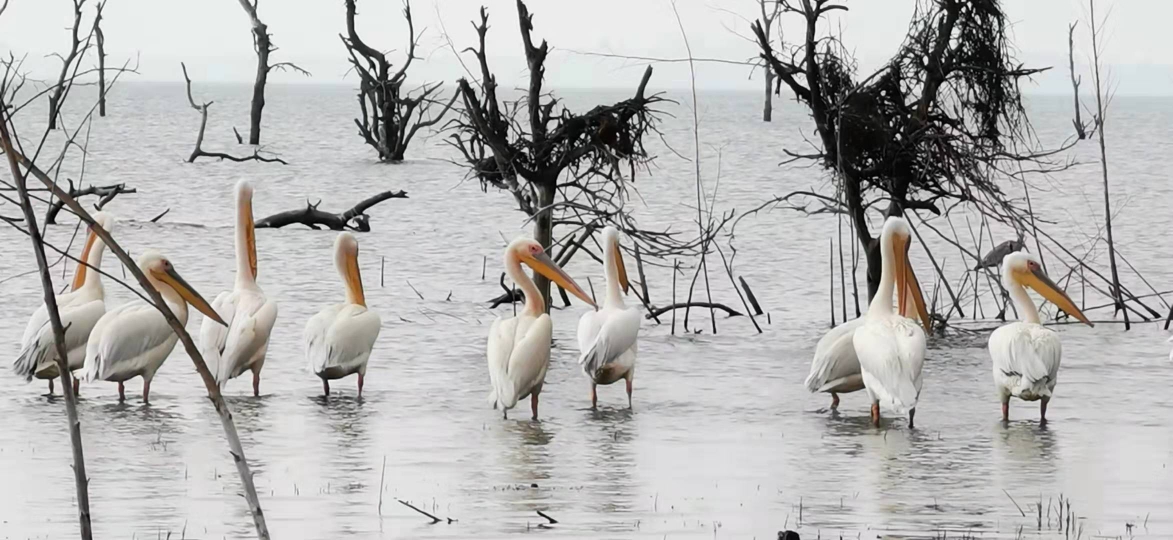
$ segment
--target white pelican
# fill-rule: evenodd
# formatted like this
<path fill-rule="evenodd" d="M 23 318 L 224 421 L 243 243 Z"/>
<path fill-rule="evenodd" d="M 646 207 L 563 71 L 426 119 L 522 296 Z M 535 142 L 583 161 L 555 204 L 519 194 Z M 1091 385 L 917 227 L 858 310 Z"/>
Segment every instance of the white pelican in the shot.
<path fill-rule="evenodd" d="M 497 318 L 491 326 L 487 346 L 488 367 L 492 388 L 488 399 L 494 408 L 501 407 L 507 419 L 507 411 L 528 395 L 531 399 L 532 419 L 537 420 L 538 400 L 548 366 L 552 335 L 552 324 L 549 315 L 545 313 L 545 300 L 534 283 L 520 267 L 524 263 L 594 307 L 594 303 L 574 281 L 548 257 L 540 244 L 530 239 L 517 238 L 505 250 L 504 261 L 506 272 L 525 294 L 525 303 L 521 313 L 511 318 Z"/>
<path fill-rule="evenodd" d="M 613 227 L 607 227 L 603 233 L 604 268 L 606 276 L 606 295 L 601 310 L 587 312 L 580 319 L 577 335 L 581 354 L 579 362 L 584 372 L 591 380 L 590 396 L 592 409 L 597 406 L 597 385 L 608 385 L 625 379 L 629 410 L 631 406 L 632 383 L 636 358 L 638 332 L 641 324 L 639 309 L 626 307 L 622 297 L 629 289 L 628 278 L 619 245 L 619 232 Z"/>
<path fill-rule="evenodd" d="M 152 378 L 173 350 L 178 338 L 156 307 L 142 300 L 129 302 L 109 311 L 98 320 L 87 344 L 83 371 L 87 382 L 101 380 L 117 382 L 120 402 L 125 399 L 124 382 L 140 375 L 143 379 L 142 401 L 149 404 L 149 391 Z M 148 250 L 138 259 L 138 266 L 149 282 L 159 293 L 180 323 L 185 326 L 188 319 L 188 303 L 210 318 L 224 324 L 222 320 L 211 307 L 175 270 L 171 262 L 157 251 Z"/>
<path fill-rule="evenodd" d="M 1002 406 L 1003 422 L 1009 421 L 1009 400 L 1012 395 L 1026 401 L 1040 401 L 1040 423 L 1046 423 L 1046 408 L 1057 382 L 1061 353 L 1061 343 L 1057 332 L 1041 326 L 1038 312 L 1024 286 L 1029 287 L 1070 315 L 1089 325 L 1093 325 L 1058 286 L 1048 278 L 1037 259 L 1029 253 L 1017 252 L 1006 255 L 1003 260 L 1002 280 L 1022 317 L 1022 321 L 1004 325 L 993 332 L 989 338 L 988 349 L 993 362 L 993 378 Z"/>
<path fill-rule="evenodd" d="M 818 341 L 808 377 L 804 383 L 811 393 L 823 392 L 832 394 L 831 410 L 837 410 L 839 403 L 839 394 L 856 392 L 865 388 L 859 362 L 853 342 L 855 332 L 865 321 L 864 317 L 859 317 L 834 327 Z M 908 300 L 900 314 L 914 320 L 918 320 L 918 315 L 914 310 L 914 301 Z"/>
<path fill-rule="evenodd" d="M 358 241 L 351 233 L 343 232 L 335 240 L 335 265 L 346 286 L 346 302 L 329 306 L 310 318 L 306 325 L 304 337 L 306 355 L 311 371 L 322 379 L 324 395 L 329 396 L 329 380 L 342 378 L 357 373 L 358 397 L 361 398 L 367 364 L 373 347 L 381 328 L 381 319 L 377 312 L 367 309 L 358 263 Z"/>
<path fill-rule="evenodd" d="M 263 366 L 270 336 L 277 314 L 277 302 L 267 298 L 257 283 L 257 257 L 252 205 L 253 187 L 243 179 L 236 185 L 236 224 L 235 228 L 236 276 L 233 290 L 220 293 L 211 304 L 214 310 L 228 323 L 226 327 L 209 318 L 204 318 L 200 332 L 200 348 L 206 362 L 221 387 L 247 370 L 251 370 L 253 375 L 253 395 L 259 396 L 259 375 Z"/>
<path fill-rule="evenodd" d="M 71 371 L 80 369 L 84 362 L 86 343 L 94 326 L 105 312 L 104 291 L 99 272 L 90 268 L 100 268 L 103 255 L 106 247 L 91 227 L 80 258 L 86 264 L 78 264 L 70 292 L 55 296 L 62 324 L 65 331 L 65 343 L 67 351 L 67 364 Z M 32 315 L 22 338 L 21 352 L 12 366 L 15 372 L 29 381 L 34 377 L 48 380 L 49 392 L 53 392 L 53 379 L 60 376 L 56 361 L 56 348 L 46 306 L 42 304 Z M 115 221 L 111 215 L 96 211 L 92 218 L 108 233 L 112 231 Z M 79 390 L 79 380 L 74 378 L 74 394 Z"/>
<path fill-rule="evenodd" d="M 907 312 L 909 301 L 913 302 L 917 313 L 927 330 L 929 320 L 920 287 L 908 261 L 907 255 L 910 244 L 910 230 L 905 219 L 890 216 L 885 222 L 880 240 L 882 267 L 880 283 L 862 323 L 854 332 L 853 343 L 860 365 L 864 384 L 872 403 L 871 414 L 874 425 L 879 425 L 881 404 L 899 414 L 909 414 L 909 428 L 914 427 L 915 409 L 922 385 L 921 374 L 926 348 L 925 331 L 912 320 L 899 314 Z M 892 298 L 894 291 L 898 298 L 899 312 L 893 312 Z"/>

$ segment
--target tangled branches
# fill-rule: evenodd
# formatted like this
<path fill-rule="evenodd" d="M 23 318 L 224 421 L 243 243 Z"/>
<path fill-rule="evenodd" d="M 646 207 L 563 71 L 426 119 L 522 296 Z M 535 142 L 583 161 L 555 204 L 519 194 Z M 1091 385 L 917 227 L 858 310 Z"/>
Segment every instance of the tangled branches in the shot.
<path fill-rule="evenodd" d="M 699 252 L 700 240 L 679 240 L 674 232 L 642 230 L 625 208 L 637 168 L 645 168 L 651 159 L 644 146 L 644 137 L 656 131 L 658 112 L 652 108 L 664 98 L 645 93 L 653 70 L 647 67 L 633 97 L 610 105 L 600 105 L 581 115 L 568 110 L 554 97 L 542 90 L 548 46 L 545 40 L 536 46 L 532 37 L 533 18 L 523 1 L 517 0 L 518 18 L 530 76 L 524 97 L 506 102 L 498 97 L 496 78 L 487 64 L 488 11 L 482 7 L 477 25 L 479 45 L 465 50 L 475 54 L 480 68 L 480 81 L 459 80 L 457 89 L 463 104 L 461 117 L 449 123 L 456 130 L 448 141 L 461 153 L 464 163 L 485 189 L 492 187 L 510 192 L 521 211 L 535 221 L 535 239 L 547 248 L 561 243 L 565 254 L 571 247 L 567 242 L 584 232 L 612 222 L 643 247 L 643 252 L 653 256 Z M 539 276 L 538 287 L 546 294 L 549 282 Z M 570 228 L 555 242 L 555 227 Z"/>
<path fill-rule="evenodd" d="M 906 210 L 926 210 L 938 215 L 963 202 L 973 205 L 984 214 L 1003 223 L 1016 224 L 1028 213 L 1003 192 L 996 180 L 1007 174 L 1004 169 L 1009 163 L 1045 163 L 1053 170 L 1065 167 L 1045 162 L 1054 152 L 1023 154 L 1012 149 L 1032 147 L 1030 126 L 1022 105 L 1019 80 L 1042 70 L 1025 68 L 1015 61 L 1007 36 L 1007 22 L 998 0 L 923 0 L 919 3 L 905 41 L 883 68 L 861 81 L 857 81 L 855 61 L 834 36 L 819 36 L 819 21 L 831 12 L 848 8 L 831 0 L 781 1 L 783 13 L 803 18 L 807 30 L 801 42 L 776 44 L 760 21 L 752 25 L 764 61 L 782 82 L 810 109 L 822 147 L 814 154 L 787 153 L 794 160 L 812 160 L 837 173 L 835 198 L 853 221 L 858 241 L 867 251 L 869 291 L 873 293 L 879 277 L 879 245 L 868 230 L 866 210 L 874 204 L 887 200 L 886 215 L 900 215 Z"/>

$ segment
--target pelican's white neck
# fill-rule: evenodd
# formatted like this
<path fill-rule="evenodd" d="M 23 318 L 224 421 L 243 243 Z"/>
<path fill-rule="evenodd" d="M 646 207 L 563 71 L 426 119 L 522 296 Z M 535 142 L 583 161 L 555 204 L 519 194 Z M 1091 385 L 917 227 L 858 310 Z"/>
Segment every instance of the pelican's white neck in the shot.
<path fill-rule="evenodd" d="M 880 281 L 876 292 L 869 306 L 868 314 L 875 316 L 892 314 L 892 301 L 894 285 L 896 276 L 895 259 L 895 248 L 892 235 L 886 233 L 881 235 L 880 242 L 882 265 Z"/>
<path fill-rule="evenodd" d="M 1004 264 L 1002 277 L 1003 283 L 1015 304 L 1023 322 L 1040 324 L 1040 319 L 1038 310 L 1030 296 L 1026 291 L 1024 286 L 1017 279 L 1009 265 Z"/>
<path fill-rule="evenodd" d="M 253 243 L 255 236 L 252 208 L 252 192 L 250 187 L 238 187 L 236 198 L 235 248 L 236 262 L 236 288 L 256 288 L 256 279 L 253 273 L 252 262 L 255 247 Z"/>
<path fill-rule="evenodd" d="M 604 307 L 608 308 L 625 309 L 625 304 L 622 297 L 622 287 L 620 283 L 619 267 L 619 263 L 616 259 L 618 255 L 618 241 L 616 237 L 611 235 L 606 235 L 604 242 L 604 266 L 606 277 L 606 297 L 604 300 Z"/>
<path fill-rule="evenodd" d="M 525 302 L 523 313 L 536 317 L 544 313 L 545 309 L 544 298 L 531 278 L 521 267 L 521 262 L 515 250 L 507 248 L 504 258 L 505 271 L 524 293 L 525 297 Z"/>
<path fill-rule="evenodd" d="M 89 288 L 101 288 L 101 274 L 97 270 L 101 265 L 106 245 L 99 237 L 95 242 L 88 255 L 85 262 L 89 267 L 86 272 L 82 287 Z"/>

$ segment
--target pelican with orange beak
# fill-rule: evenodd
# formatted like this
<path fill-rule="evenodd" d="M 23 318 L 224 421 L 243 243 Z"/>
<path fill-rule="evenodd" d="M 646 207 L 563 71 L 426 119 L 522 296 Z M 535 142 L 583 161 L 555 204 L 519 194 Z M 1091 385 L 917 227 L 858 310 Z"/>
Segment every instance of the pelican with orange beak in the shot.
<path fill-rule="evenodd" d="M 71 371 L 80 369 L 84 363 L 86 344 L 95 325 L 105 313 L 104 290 L 98 270 L 106 247 L 91 226 L 80 259 L 84 263 L 77 266 L 70 291 L 55 297 L 64 331 L 65 344 L 67 351 L 67 365 Z M 48 380 L 50 395 L 54 388 L 53 380 L 60 376 L 56 362 L 57 352 L 46 306 L 42 304 L 32 315 L 22 338 L 21 352 L 13 365 L 13 372 L 29 381 L 33 378 Z M 92 216 L 96 224 L 108 233 L 112 231 L 115 223 L 114 217 L 102 212 L 96 212 Z M 79 388 L 79 380 L 74 378 L 75 395 Z"/>
<path fill-rule="evenodd" d="M 237 377 L 247 370 L 252 372 L 253 396 L 259 396 L 260 372 L 264 363 L 270 336 L 277 314 L 277 303 L 266 297 L 256 280 L 258 274 L 255 232 L 252 209 L 253 187 L 243 179 L 236 185 L 236 216 L 235 239 L 236 263 L 235 284 L 233 290 L 220 293 L 212 303 L 212 307 L 229 326 L 224 326 L 209 318 L 205 318 L 200 328 L 200 350 L 219 385 L 223 388 L 229 379 Z"/>
<path fill-rule="evenodd" d="M 346 287 L 346 302 L 326 307 L 307 322 L 304 335 L 305 351 L 310 370 L 322 380 L 324 395 L 330 394 L 329 381 L 357 373 L 357 395 L 361 399 L 368 360 L 381 329 L 381 319 L 378 313 L 367 308 L 358 263 L 358 241 L 349 231 L 338 234 L 335 243 L 335 265 Z"/>
<path fill-rule="evenodd" d="M 608 226 L 603 233 L 604 270 L 606 275 L 606 294 L 602 308 L 597 311 L 589 311 L 582 316 L 578 328 L 578 340 L 581 353 L 579 363 L 585 373 L 591 380 L 590 396 L 592 410 L 597 406 L 597 385 L 609 385 L 625 379 L 629 410 L 631 406 L 632 387 L 637 349 L 637 340 L 641 322 L 638 308 L 627 308 L 622 297 L 629 290 L 629 283 L 620 247 L 618 229 Z"/>
<path fill-rule="evenodd" d="M 109 311 L 98 320 L 87 343 L 83 371 L 87 382 L 99 380 L 117 382 L 120 402 L 125 400 L 124 382 L 135 377 L 143 377 L 142 401 L 148 404 L 151 380 L 173 350 L 179 338 L 156 307 L 142 300 L 129 302 Z M 189 303 L 206 316 L 225 326 L 224 321 L 212 308 L 205 299 L 178 274 L 170 260 L 154 250 L 148 250 L 138 259 L 138 266 L 152 287 L 156 289 L 181 325 L 187 325 Z"/>
<path fill-rule="evenodd" d="M 1022 317 L 1022 321 L 1004 325 L 993 332 L 989 338 L 988 349 L 993 362 L 993 378 L 1002 406 L 1003 422 L 1009 422 L 1009 401 L 1012 396 L 1027 401 L 1040 401 L 1040 423 L 1045 425 L 1047 406 L 1057 382 L 1062 347 L 1058 333 L 1041 325 L 1038 311 L 1024 287 L 1029 287 L 1070 315 L 1090 326 L 1094 326 L 1058 285 L 1048 278 L 1038 260 L 1030 253 L 1016 252 L 1004 256 L 1002 267 L 1002 280 Z"/>
<path fill-rule="evenodd" d="M 530 397 L 533 420 L 538 419 L 538 403 L 548 366 L 551 347 L 552 327 L 551 319 L 545 311 L 545 301 L 534 282 L 520 267 L 523 263 L 595 308 L 594 302 L 546 253 L 538 242 L 525 238 L 519 238 L 510 243 L 505 251 L 504 262 L 506 272 L 525 294 L 525 305 L 516 317 L 496 319 L 491 326 L 487 346 L 488 369 L 492 388 L 488 400 L 494 408 L 500 407 L 506 419 L 507 411 L 515 406 L 519 400 Z"/>
<path fill-rule="evenodd" d="M 915 410 L 922 386 L 921 374 L 926 350 L 926 333 L 930 321 L 919 284 L 908 260 L 911 231 L 904 218 L 889 217 L 884 224 L 880 240 L 882 267 L 880 282 L 862 323 L 854 332 L 853 345 L 860 365 L 864 386 L 872 402 L 871 415 L 874 425 L 879 426 L 881 406 L 899 414 L 908 414 L 910 428 L 914 427 Z M 910 302 L 924 327 L 900 314 L 910 312 Z M 898 311 L 893 311 L 892 294 L 898 297 Z"/>

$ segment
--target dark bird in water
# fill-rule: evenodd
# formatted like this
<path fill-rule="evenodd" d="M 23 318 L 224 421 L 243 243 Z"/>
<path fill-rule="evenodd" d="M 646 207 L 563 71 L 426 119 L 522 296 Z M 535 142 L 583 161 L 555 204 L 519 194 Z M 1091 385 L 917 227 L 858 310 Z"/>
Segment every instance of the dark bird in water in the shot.
<path fill-rule="evenodd" d="M 790 530 L 783 531 L 779 531 L 777 534 L 777 540 L 800 540 L 800 536 L 797 532 Z"/>
<path fill-rule="evenodd" d="M 1023 250 L 1025 246 L 1023 239 L 1021 237 L 1015 240 L 1009 240 L 997 245 L 983 257 L 978 265 L 972 269 L 977 270 L 987 268 L 995 268 L 999 266 L 1006 255 Z"/>

